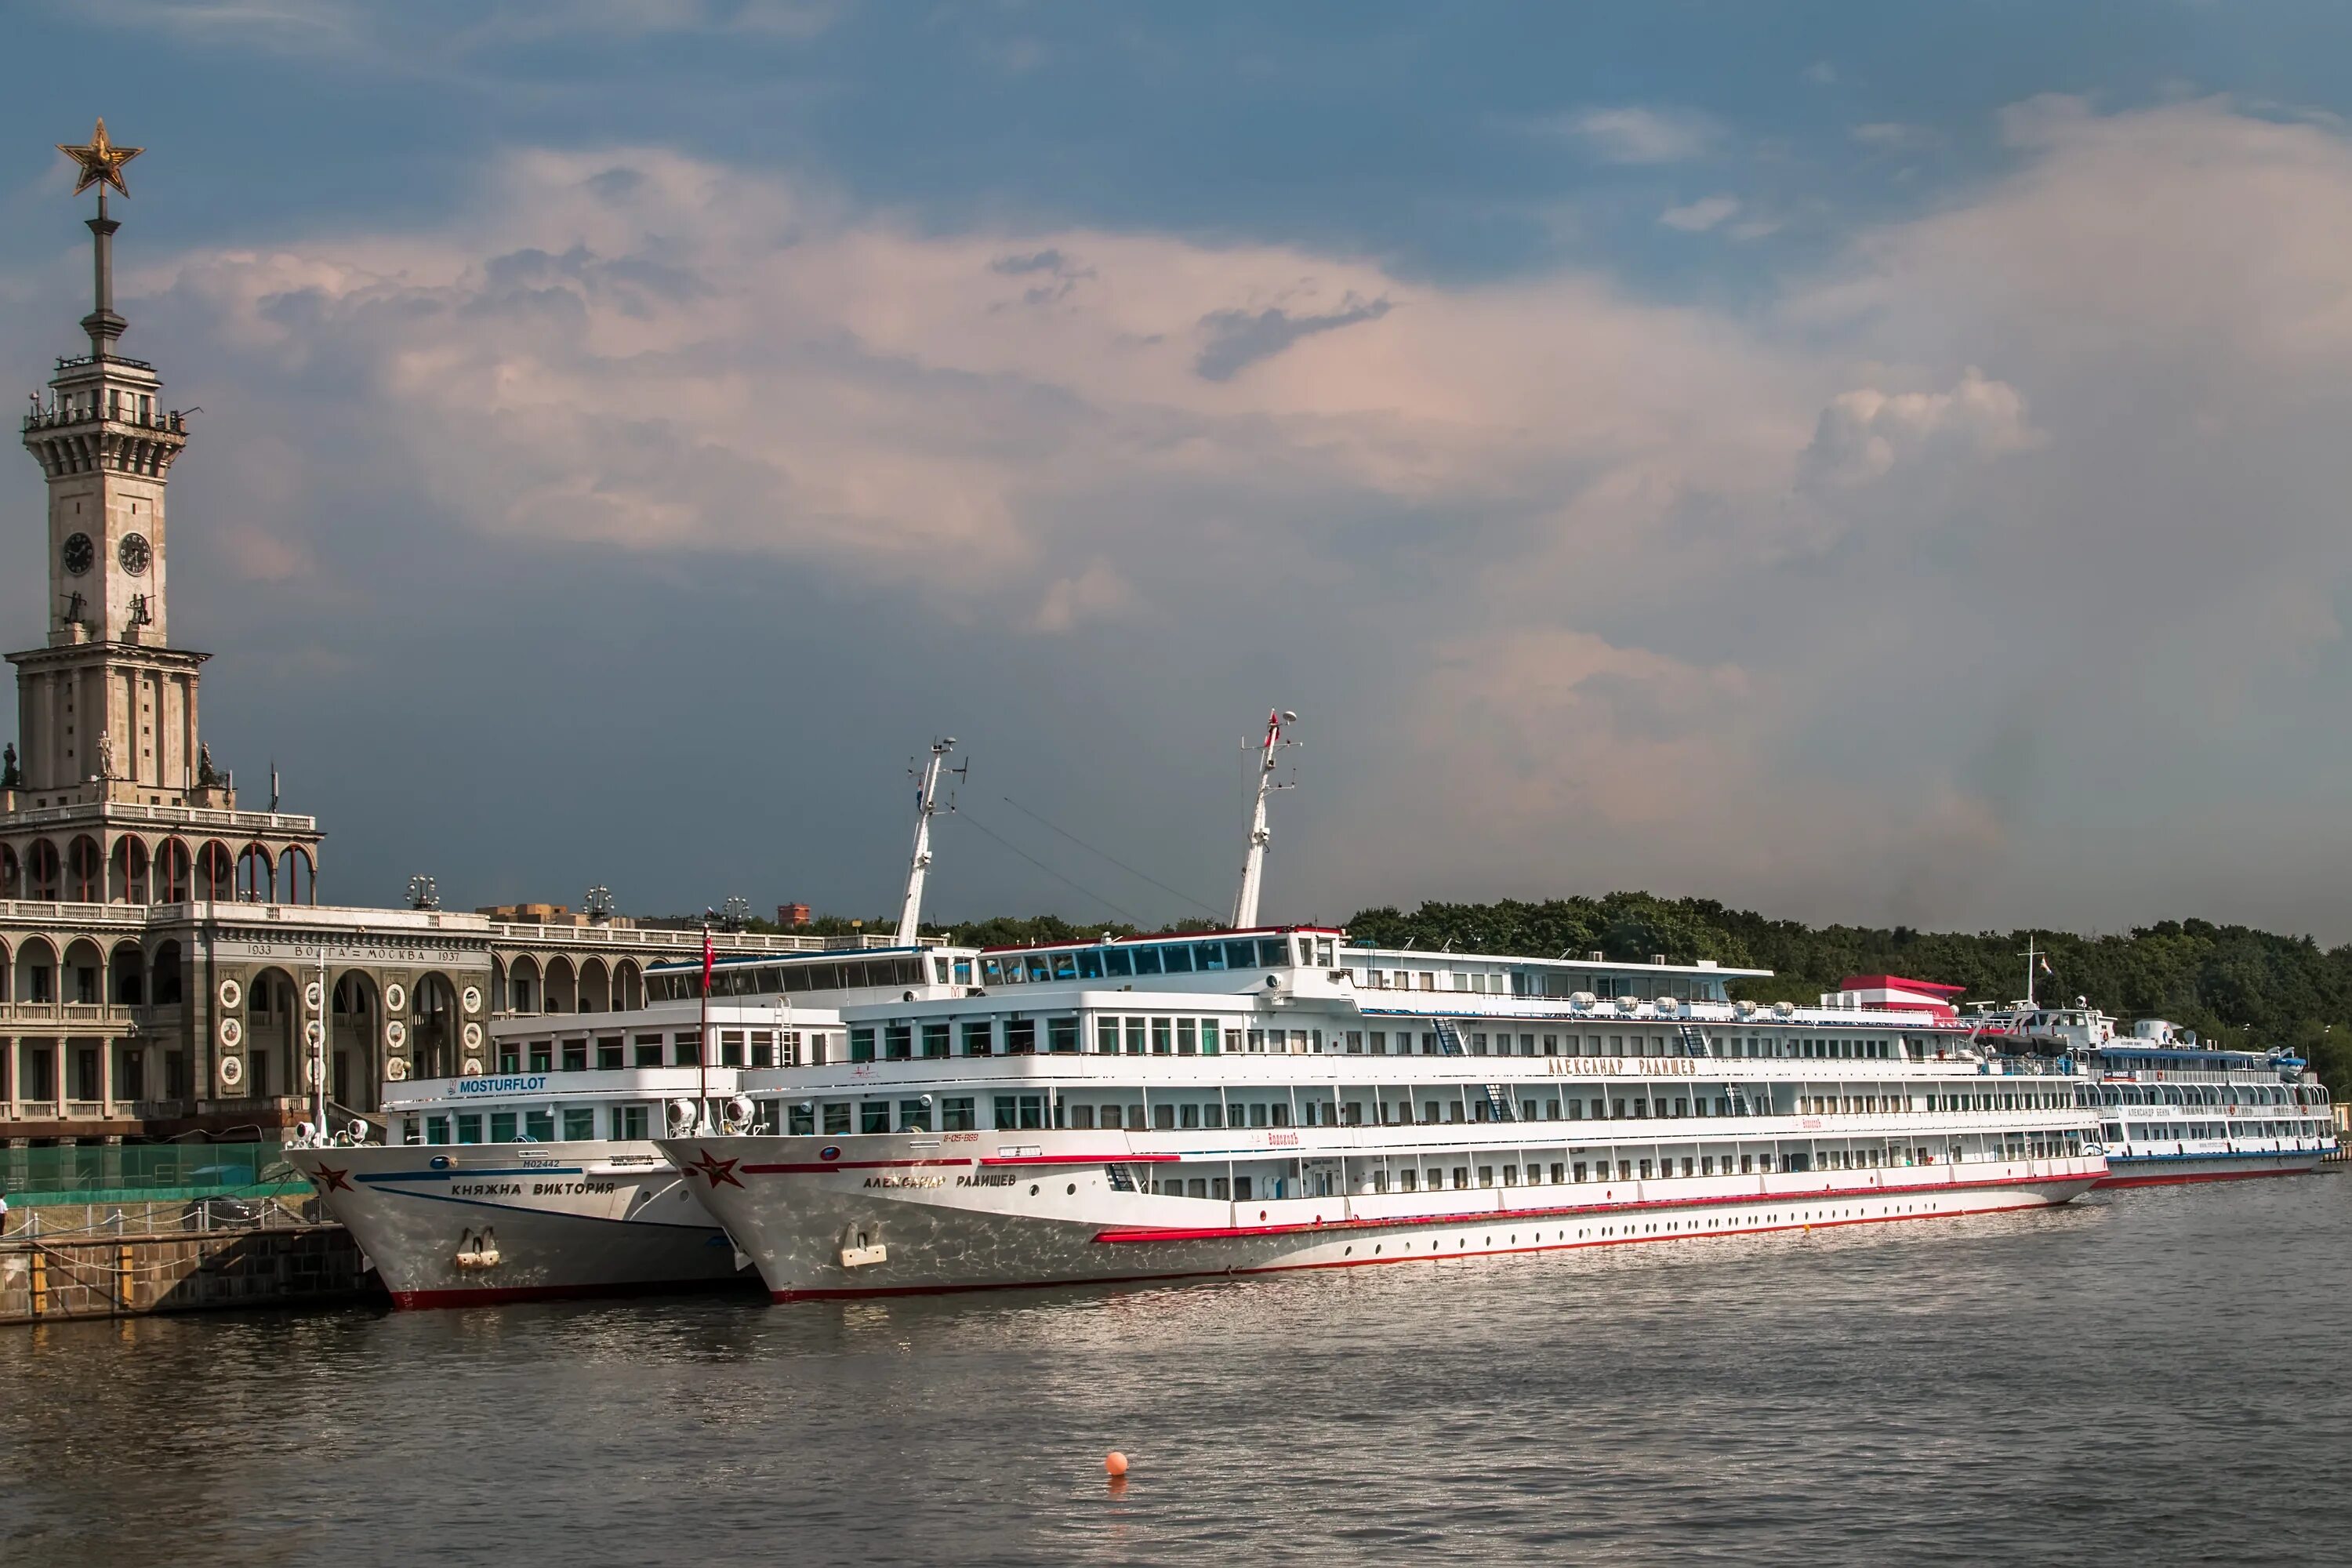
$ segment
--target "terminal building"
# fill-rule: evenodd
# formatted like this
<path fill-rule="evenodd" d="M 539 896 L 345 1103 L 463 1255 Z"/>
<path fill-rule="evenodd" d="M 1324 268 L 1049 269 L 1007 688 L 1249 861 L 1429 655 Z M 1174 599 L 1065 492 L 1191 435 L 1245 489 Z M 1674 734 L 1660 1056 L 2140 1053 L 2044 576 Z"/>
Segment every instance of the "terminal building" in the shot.
<path fill-rule="evenodd" d="M 167 480 L 192 437 L 186 416 L 168 405 L 156 367 L 119 351 L 127 323 L 113 309 L 108 187 L 123 192 L 120 166 L 137 152 L 110 146 L 101 122 L 90 146 L 65 149 L 100 192 L 92 234 L 96 301 L 80 323 L 88 351 L 60 358 L 22 422 L 22 442 L 46 483 L 46 521 L 37 533 L 0 531 L 15 573 L 43 551 L 48 598 L 42 626 L 0 636 L 33 645 L 5 656 L 16 671 L 18 734 L 0 756 L 0 1139 L 21 1142 L 273 1134 L 306 1116 L 315 1074 L 340 1112 L 372 1112 L 383 1080 L 467 1070 L 494 1014 L 610 1010 L 641 1004 L 647 963 L 700 955 L 702 934 L 528 905 L 480 914 L 441 911 L 426 895 L 403 909 L 344 906 L 324 900 L 326 833 L 315 816 L 241 804 L 235 773 L 215 762 L 203 736 L 199 694 L 208 655 L 172 641 Z M 827 945 L 814 938 L 719 932 L 725 952 L 795 951 Z"/>

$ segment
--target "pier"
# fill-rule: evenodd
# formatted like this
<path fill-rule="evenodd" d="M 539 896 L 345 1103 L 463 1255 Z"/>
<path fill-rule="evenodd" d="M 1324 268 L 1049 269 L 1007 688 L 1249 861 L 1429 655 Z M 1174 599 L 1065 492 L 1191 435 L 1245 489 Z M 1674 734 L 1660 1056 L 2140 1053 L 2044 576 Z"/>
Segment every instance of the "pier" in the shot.
<path fill-rule="evenodd" d="M 239 1199 L 41 1205 L 11 1211 L 0 1240 L 0 1324 L 208 1310 L 311 1305 L 380 1297 L 347 1230 L 310 1215 L 311 1203 L 274 1198 L 257 1202 Z"/>

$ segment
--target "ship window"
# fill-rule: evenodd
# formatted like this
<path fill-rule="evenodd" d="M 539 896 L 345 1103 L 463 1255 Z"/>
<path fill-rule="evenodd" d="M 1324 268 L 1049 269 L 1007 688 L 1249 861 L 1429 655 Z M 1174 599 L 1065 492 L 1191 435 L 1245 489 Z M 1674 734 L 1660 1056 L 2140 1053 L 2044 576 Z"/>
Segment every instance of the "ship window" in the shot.
<path fill-rule="evenodd" d="M 884 1053 L 886 1059 L 895 1060 L 910 1059 L 912 1055 L 912 1026 L 904 1022 L 895 1022 L 884 1026 Z"/>
<path fill-rule="evenodd" d="M 588 1042 L 584 1039 L 565 1040 L 562 1045 L 562 1067 L 565 1071 L 584 1071 L 587 1065 Z"/>
<path fill-rule="evenodd" d="M 975 1102 L 972 1097 L 950 1097 L 941 1100 L 941 1131 L 968 1131 L 975 1130 Z"/>
<path fill-rule="evenodd" d="M 1025 1094 L 1019 1097 L 1019 1125 L 1023 1130 L 1038 1129 L 1044 1127 L 1043 1110 L 1043 1100 L 1041 1096 Z"/>
<path fill-rule="evenodd" d="M 1155 1016 L 1150 1020 L 1151 1029 L 1151 1054 L 1166 1055 L 1171 1052 L 1171 1020 L 1165 1016 Z"/>
<path fill-rule="evenodd" d="M 1246 970 L 1254 966 L 1256 944 L 1248 940 L 1227 941 L 1223 945 L 1223 967 L 1232 971 Z"/>
<path fill-rule="evenodd" d="M 681 1031 L 672 1037 L 672 1061 L 675 1066 L 696 1066 L 700 1060 L 701 1039 L 698 1031 Z"/>
<path fill-rule="evenodd" d="M 1054 978 L 1064 980 L 1077 978 L 1076 954 L 1068 950 L 1053 954 L 1052 973 Z"/>
<path fill-rule="evenodd" d="M 1079 1020 L 1074 1016 L 1052 1017 L 1048 1021 L 1048 1050 L 1055 1054 L 1076 1054 L 1080 1048 Z"/>
<path fill-rule="evenodd" d="M 1453 1185 L 1457 1189 L 1464 1189 L 1469 1186 L 1469 1167 L 1454 1167 L 1453 1172 Z"/>
<path fill-rule="evenodd" d="M 1197 1055 L 1196 1020 L 1190 1017 L 1180 1017 L 1176 1021 L 1177 1055 Z"/>
<path fill-rule="evenodd" d="M 1269 1106 L 1270 1125 L 1278 1128 L 1290 1126 L 1289 1105 L 1282 1102 L 1275 1102 Z"/>
<path fill-rule="evenodd" d="M 1192 973 L 1192 950 L 1187 945 L 1176 944 L 1159 949 L 1164 972 L 1171 974 Z"/>
<path fill-rule="evenodd" d="M 449 1119 L 444 1115 L 428 1116 L 425 1121 L 425 1142 L 432 1145 L 445 1145 L 450 1142 L 450 1127 Z"/>
<path fill-rule="evenodd" d="M 549 1142 L 554 1141 L 555 1133 L 554 1115 L 551 1110 L 530 1110 L 524 1113 L 524 1135 L 530 1142 Z"/>
<path fill-rule="evenodd" d="M 637 1035 L 635 1040 L 635 1065 L 638 1068 L 657 1068 L 662 1065 L 663 1037 L 659 1034 Z"/>
<path fill-rule="evenodd" d="M 1218 1104 L 1212 1103 L 1204 1106 L 1202 1113 L 1202 1125 L 1213 1129 L 1223 1126 L 1223 1108 Z"/>
<path fill-rule="evenodd" d="M 642 1103 L 615 1107 L 613 1112 L 614 1134 L 617 1141 L 642 1141 L 648 1137 L 649 1117 L 648 1107 Z"/>
<path fill-rule="evenodd" d="M 863 1134 L 887 1133 L 890 1129 L 890 1109 L 887 1101 L 864 1101 L 859 1103 L 859 1131 Z"/>
<path fill-rule="evenodd" d="M 1261 1102 L 1249 1105 L 1249 1124 L 1254 1128 L 1263 1128 L 1268 1126 L 1268 1107 Z"/>
<path fill-rule="evenodd" d="M 1208 942 L 1195 944 L 1192 951 L 1195 968 L 1202 972 L 1223 972 L 1225 968 L 1225 943 L 1215 942 Z"/>
<path fill-rule="evenodd" d="M 1008 965 L 997 958 L 990 957 L 982 959 L 982 986 L 1000 984 L 1017 979 L 1016 965 Z"/>
<path fill-rule="evenodd" d="M 1101 1110 L 1101 1126 L 1108 1130 L 1118 1130 L 1122 1124 L 1122 1108 L 1117 1104 L 1104 1106 Z"/>
<path fill-rule="evenodd" d="M 1103 977 L 1103 963 L 1101 952 L 1090 949 L 1077 951 L 1076 957 L 1078 978 L 1087 979 L 1099 979 Z"/>
<path fill-rule="evenodd" d="M 1187 1103 L 1179 1108 L 1179 1126 L 1185 1130 L 1195 1130 L 1200 1126 L 1199 1107 L 1195 1104 Z"/>
<path fill-rule="evenodd" d="M 1161 973 L 1160 950 L 1155 947 L 1139 947 L 1132 951 L 1135 975 L 1140 976 L 1156 975 Z"/>
<path fill-rule="evenodd" d="M 852 1108 L 848 1102 L 826 1102 L 821 1108 L 823 1122 L 822 1131 L 828 1136 L 848 1134 L 852 1125 Z"/>
<path fill-rule="evenodd" d="M 962 1026 L 963 1049 L 967 1056 L 988 1056 L 992 1054 L 992 1026 L 989 1021 L 965 1022 Z"/>
<path fill-rule="evenodd" d="M 1097 1034 L 1098 1054 L 1118 1054 L 1119 1048 L 1120 1023 L 1118 1017 L 1107 1016 L 1098 1017 Z"/>
<path fill-rule="evenodd" d="M 1041 984 L 1053 978 L 1052 955 L 1040 953 L 1030 955 L 1024 960 L 1024 972 L 1028 982 Z"/>
<path fill-rule="evenodd" d="M 596 1043 L 596 1065 L 599 1069 L 607 1070 L 621 1069 L 624 1065 L 624 1054 L 622 1041 L 619 1037 L 599 1037 Z"/>
<path fill-rule="evenodd" d="M 1114 947 L 1106 951 L 1103 956 L 1107 976 L 1119 977 L 1129 976 L 1134 973 L 1131 954 L 1128 949 Z"/>
<path fill-rule="evenodd" d="M 1587 1163 L 1578 1162 L 1572 1165 L 1573 1180 L 1577 1183 L 1585 1183 L 1589 1177 L 1589 1170 Z"/>
<path fill-rule="evenodd" d="M 921 1027 L 922 1055 L 927 1058 L 945 1058 L 950 1054 L 950 1027 L 945 1021 L 924 1022 Z"/>
<path fill-rule="evenodd" d="M 1082 1104 L 1073 1104 L 1069 1109 L 1070 1127 L 1075 1130 L 1092 1130 L 1095 1125 L 1095 1110 L 1092 1106 Z"/>
<path fill-rule="evenodd" d="M 1151 1108 L 1152 1126 L 1155 1131 L 1174 1131 L 1174 1106 L 1163 1103 Z"/>
<path fill-rule="evenodd" d="M 1200 1047 L 1202 1055 L 1220 1055 L 1219 1023 L 1211 1017 L 1200 1020 Z"/>
<path fill-rule="evenodd" d="M 931 1130 L 931 1108 L 923 1099 L 899 1100 L 898 1110 L 899 1131 L 928 1131 Z"/>
<path fill-rule="evenodd" d="M 720 1064 L 729 1067 L 740 1067 L 743 1065 L 744 1056 L 744 1032 L 740 1030 L 722 1030 L 720 1037 Z"/>
<path fill-rule="evenodd" d="M 530 1070 L 534 1073 L 544 1073 L 551 1070 L 551 1042 L 548 1040 L 536 1040 L 529 1043 Z"/>
<path fill-rule="evenodd" d="M 998 1131 L 1015 1130 L 1017 1123 L 1017 1115 L 1015 1097 L 1008 1095 L 993 1096 L 993 1128 Z"/>
<path fill-rule="evenodd" d="M 1027 1055 L 1035 1053 L 1035 1022 L 1032 1019 L 1008 1019 L 1005 1026 L 1006 1051 L 1008 1055 Z"/>
<path fill-rule="evenodd" d="M 510 1143 L 516 1141 L 518 1126 L 518 1113 L 511 1111 L 492 1111 L 489 1120 L 490 1130 L 489 1142 L 496 1143 Z"/>

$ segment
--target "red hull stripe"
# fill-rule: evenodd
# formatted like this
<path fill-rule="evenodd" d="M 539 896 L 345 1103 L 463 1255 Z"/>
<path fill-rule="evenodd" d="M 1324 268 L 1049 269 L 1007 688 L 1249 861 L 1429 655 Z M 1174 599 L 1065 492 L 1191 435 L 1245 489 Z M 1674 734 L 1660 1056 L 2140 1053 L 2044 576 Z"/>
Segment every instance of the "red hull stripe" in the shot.
<path fill-rule="evenodd" d="M 755 1270 L 725 1279 L 614 1282 L 589 1284 L 398 1290 L 389 1291 L 394 1307 L 401 1309 L 436 1309 L 561 1300 L 614 1298 L 747 1289 L 758 1279 Z"/>
<path fill-rule="evenodd" d="M 1713 1239 L 1734 1236 L 1919 1220 L 1954 1220 L 1991 1214 L 2057 1206 L 2048 1202 L 2028 1202 L 1957 1212 L 1872 1216 L 1744 1227 L 1721 1231 L 1608 1238 L 1434 1254 L 1413 1254 L 1231 1268 L 1107 1275 L 1067 1280 L 1035 1280 L 945 1285 L 792 1289 L 771 1291 L 775 1303 L 905 1296 L 953 1294 L 1003 1289 L 1041 1289 L 1153 1282 L 1412 1263 L 1443 1263 L 1470 1258 L 1609 1247 Z"/>
<path fill-rule="evenodd" d="M 1160 1228 L 1117 1228 L 1098 1232 L 1094 1241 L 1107 1244 L 1157 1243 L 1198 1239 L 1225 1239 L 1266 1236 L 1442 1226 L 1465 1226 L 1552 1217 L 1737 1206 L 1763 1203 L 1820 1202 L 1868 1197 L 1888 1198 L 2015 1185 L 2021 1182 L 2082 1183 L 2086 1188 L 2097 1179 L 2086 1174 L 2013 1177 L 1918 1187 L 1867 1187 L 1826 1189 L 1819 1193 L 1654 1199 L 1633 1202 L 1484 1211 L 1476 1213 L 1305 1222 L 1288 1225 L 1190 1229 Z"/>

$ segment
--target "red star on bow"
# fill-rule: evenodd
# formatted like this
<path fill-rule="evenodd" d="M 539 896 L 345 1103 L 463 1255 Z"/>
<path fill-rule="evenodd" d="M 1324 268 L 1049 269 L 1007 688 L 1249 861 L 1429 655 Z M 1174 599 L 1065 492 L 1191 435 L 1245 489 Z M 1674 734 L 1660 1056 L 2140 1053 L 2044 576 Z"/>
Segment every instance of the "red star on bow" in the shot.
<path fill-rule="evenodd" d="M 698 1163 L 687 1168 L 690 1171 L 698 1171 L 706 1176 L 712 1189 L 723 1183 L 739 1186 L 743 1185 L 734 1173 L 738 1160 L 715 1160 L 709 1151 L 700 1151 Z"/>
<path fill-rule="evenodd" d="M 347 1179 L 348 1171 L 332 1169 L 322 1165 L 314 1173 L 313 1180 L 320 1184 L 322 1194 L 340 1190 L 351 1191 Z"/>

